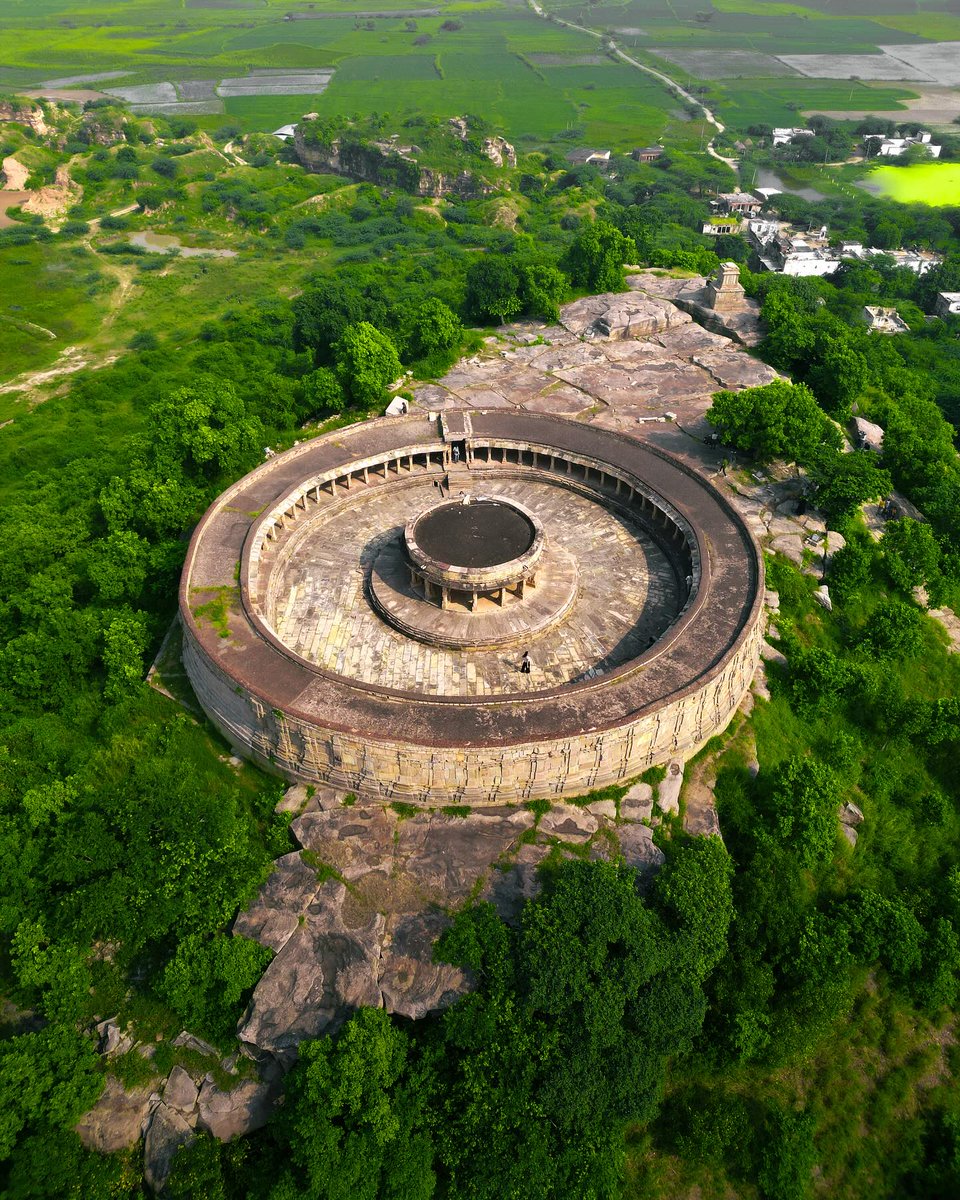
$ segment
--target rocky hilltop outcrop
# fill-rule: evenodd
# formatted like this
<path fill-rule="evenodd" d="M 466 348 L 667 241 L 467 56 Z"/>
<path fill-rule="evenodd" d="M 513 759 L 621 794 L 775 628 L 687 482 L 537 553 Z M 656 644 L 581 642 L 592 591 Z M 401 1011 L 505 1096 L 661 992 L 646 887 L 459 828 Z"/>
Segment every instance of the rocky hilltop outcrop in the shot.
<path fill-rule="evenodd" d="M 490 195 L 501 189 L 469 164 L 470 159 L 485 158 L 496 168 L 516 166 L 515 148 L 502 137 L 485 138 L 475 147 L 464 118 L 453 118 L 445 132 L 447 140 L 453 147 L 462 146 L 462 151 L 442 155 L 442 164 L 431 152 L 394 134 L 384 137 L 366 137 L 361 130 L 348 126 L 334 136 L 305 117 L 295 130 L 294 145 L 301 164 L 310 171 L 338 174 L 360 181 L 396 187 L 421 197 L 475 199 Z M 447 165 L 461 156 L 464 164 Z"/>
<path fill-rule="evenodd" d="M 43 109 L 39 105 L 27 100 L 16 99 L 8 101 L 0 101 L 0 122 L 11 122 L 28 126 L 39 136 L 44 136 L 49 132 L 49 128 L 45 121 Z"/>

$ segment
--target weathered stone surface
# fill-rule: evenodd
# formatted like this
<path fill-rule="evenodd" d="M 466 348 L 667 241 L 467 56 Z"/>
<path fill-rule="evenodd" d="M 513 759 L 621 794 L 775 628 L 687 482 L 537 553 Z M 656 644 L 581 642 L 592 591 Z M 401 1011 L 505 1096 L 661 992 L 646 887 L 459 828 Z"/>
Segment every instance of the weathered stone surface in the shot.
<path fill-rule="evenodd" d="M 267 1051 L 289 1064 L 300 1041 L 336 1028 L 354 1008 L 363 1006 L 380 1007 L 382 998 L 377 979 L 385 919 L 377 912 L 349 927 L 344 921 L 343 910 L 347 892 L 343 884 L 330 880 L 319 889 L 305 922 L 289 937 L 258 983 L 239 1034 L 241 1040 Z"/>
<path fill-rule="evenodd" d="M 859 416 L 853 419 L 854 434 L 858 445 L 864 449 L 869 449 L 878 453 L 882 451 L 884 438 L 884 431 L 882 427 Z"/>
<path fill-rule="evenodd" d="M 538 828 L 540 833 L 549 836 L 557 837 L 565 842 L 581 844 L 589 840 L 599 827 L 597 818 L 586 810 L 575 806 L 566 806 L 562 808 L 553 808 L 542 816 Z"/>
<path fill-rule="evenodd" d="M 621 800 L 621 814 L 624 805 L 632 803 L 645 803 L 652 802 L 653 798 L 653 788 L 649 783 L 640 782 L 632 785 Z"/>
<path fill-rule="evenodd" d="M 537 869 L 551 849 L 548 844 L 527 844 L 520 846 L 509 867 L 492 871 L 481 897 L 493 903 L 501 917 L 507 922 L 514 923 L 518 920 L 523 903 L 539 894 L 540 888 Z"/>
<path fill-rule="evenodd" d="M 623 821 L 648 821 L 652 818 L 654 797 L 652 785 L 644 783 L 637 783 L 630 788 L 621 800 L 620 805 L 620 816 Z"/>
<path fill-rule="evenodd" d="M 173 1041 L 174 1046 L 185 1048 L 206 1056 L 218 1059 L 220 1058 L 220 1052 L 210 1044 L 185 1030 L 180 1032 Z"/>
<path fill-rule="evenodd" d="M 194 1131 L 180 1113 L 165 1103 L 160 1103 L 153 1113 L 146 1131 L 144 1142 L 144 1177 L 149 1187 L 156 1193 L 160 1193 L 166 1184 L 176 1152 L 183 1146 L 187 1145 L 195 1139 Z"/>
<path fill-rule="evenodd" d="M 765 641 L 761 646 L 761 658 L 766 662 L 771 662 L 780 665 L 784 665 L 787 661 L 785 655 L 778 649 Z"/>
<path fill-rule="evenodd" d="M 280 1090 L 279 1082 L 267 1082 L 243 1080 L 229 1091 L 222 1091 L 208 1075 L 200 1089 L 198 1127 L 204 1129 L 219 1140 L 225 1142 L 236 1136 L 248 1133 L 260 1128 L 267 1123 Z"/>
<path fill-rule="evenodd" d="M 851 847 L 855 847 L 858 840 L 858 831 L 855 827 L 845 824 L 841 825 L 841 832 Z"/>
<path fill-rule="evenodd" d="M 586 806 L 586 811 L 597 817 L 601 817 L 610 819 L 614 819 L 617 814 L 617 806 L 615 801 L 611 800 L 606 800 L 602 801 L 596 801 Z"/>
<path fill-rule="evenodd" d="M 652 335 L 675 325 L 689 323 L 690 317 L 668 302 L 638 295 L 605 294 L 583 298 L 565 306 L 561 311 L 561 323 L 572 333 L 588 336 L 598 336 L 617 340 Z"/>
<path fill-rule="evenodd" d="M 664 813 L 678 813 L 680 792 L 683 784 L 683 764 L 678 761 L 673 761 L 667 765 L 667 773 L 665 779 L 659 784 L 657 798 L 657 805 Z"/>
<path fill-rule="evenodd" d="M 644 825 L 636 823 L 626 823 L 616 827 L 616 834 L 624 860 L 627 865 L 635 868 L 644 876 L 652 876 L 663 863 L 665 858 L 664 854 L 653 842 L 651 829 Z"/>
<path fill-rule="evenodd" d="M 841 806 L 840 813 L 840 819 L 842 824 L 857 826 L 863 823 L 865 818 L 863 812 L 855 803 L 847 801 Z"/>
<path fill-rule="evenodd" d="M 778 613 L 780 607 L 779 594 L 775 591 L 769 589 L 765 591 L 765 602 L 771 613 Z"/>
<path fill-rule="evenodd" d="M 779 377 L 777 372 L 767 364 L 731 349 L 710 352 L 693 355 L 693 362 L 709 371 L 719 386 L 725 389 L 739 389 L 767 384 Z"/>
<path fill-rule="evenodd" d="M 771 551 L 782 555 L 798 566 L 802 565 L 804 560 L 803 551 L 803 541 L 802 534 L 798 531 L 781 534 L 774 538 L 770 546 Z"/>
<path fill-rule="evenodd" d="M 817 588 L 813 594 L 817 603 L 827 611 L 832 611 L 832 602 L 829 591 L 828 585 L 824 584 Z"/>
<path fill-rule="evenodd" d="M 432 950 L 434 943 L 450 920 L 437 912 L 421 912 L 400 920 L 383 952 L 379 982 L 384 1005 L 387 1010 L 416 1020 L 437 1009 L 447 1007 L 468 989 L 469 982 L 465 973 L 458 968 L 433 961 Z"/>
<path fill-rule="evenodd" d="M 165 1105 L 183 1112 L 189 1112 L 196 1106 L 199 1090 L 196 1084 L 184 1068 L 176 1064 L 171 1071 L 163 1090 L 163 1100 Z"/>
<path fill-rule="evenodd" d="M 298 927 L 300 918 L 316 895 L 319 887 L 315 869 L 304 862 L 299 851 L 282 856 L 275 862 L 275 869 L 248 910 L 239 914 L 234 923 L 234 933 L 256 940 L 278 952 Z"/>
<path fill-rule="evenodd" d="M 99 1036 L 98 1053 L 107 1057 L 122 1055 L 131 1049 L 133 1045 L 133 1038 L 121 1031 L 116 1018 L 110 1018 L 97 1024 L 96 1028 Z"/>
<path fill-rule="evenodd" d="M 127 1090 L 117 1078 L 107 1075 L 103 1093 L 92 1109 L 82 1116 L 76 1127 L 76 1132 L 86 1147 L 104 1153 L 111 1153 L 134 1145 L 139 1139 L 150 1108 L 151 1086 L 141 1086 Z"/>
<path fill-rule="evenodd" d="M 308 797 L 306 784 L 297 784 L 288 788 L 276 806 L 276 812 L 281 813 L 291 812 L 299 813 L 307 802 Z"/>

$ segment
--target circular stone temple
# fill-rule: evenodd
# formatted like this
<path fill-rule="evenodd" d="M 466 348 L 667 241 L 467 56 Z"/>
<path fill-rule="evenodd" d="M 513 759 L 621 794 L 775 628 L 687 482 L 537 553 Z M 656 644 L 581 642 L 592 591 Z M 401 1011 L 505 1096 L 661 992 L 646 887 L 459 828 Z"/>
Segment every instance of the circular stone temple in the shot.
<path fill-rule="evenodd" d="M 576 794 L 636 776 L 649 766 L 692 753 L 729 722 L 753 676 L 762 637 L 763 567 L 756 543 L 737 513 L 705 479 L 680 461 L 639 440 L 563 418 L 501 411 L 410 415 L 368 422 L 321 437 L 270 460 L 226 491 L 199 522 L 188 552 L 179 594 L 186 668 L 197 697 L 214 724 L 241 752 L 282 775 L 378 797 L 429 804 L 486 804 Z M 533 670 L 519 671 L 526 651 Z"/>
<path fill-rule="evenodd" d="M 461 500 L 444 502 L 422 513 L 407 524 L 405 531 L 405 547 L 411 566 L 411 582 L 422 589 L 426 598 L 436 597 L 441 607 L 447 608 L 454 597 L 461 597 L 472 612 L 481 598 L 493 599 L 502 606 L 512 593 L 518 600 L 523 598 L 525 586 L 534 586 L 537 567 L 544 549 L 544 530 L 538 518 L 517 501 L 482 497 L 473 498 L 466 492 Z"/>

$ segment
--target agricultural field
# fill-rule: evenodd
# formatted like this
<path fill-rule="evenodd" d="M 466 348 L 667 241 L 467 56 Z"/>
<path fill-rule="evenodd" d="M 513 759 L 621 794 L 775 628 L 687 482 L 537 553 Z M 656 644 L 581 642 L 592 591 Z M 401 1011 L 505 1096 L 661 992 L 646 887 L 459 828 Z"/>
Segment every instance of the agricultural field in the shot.
<path fill-rule="evenodd" d="M 0 89 L 77 89 L 85 99 L 100 89 L 125 100 L 139 112 L 198 117 L 209 130 L 228 117 L 245 131 L 270 131 L 312 110 L 326 116 L 386 112 L 447 116 L 468 111 L 480 114 L 508 138 L 529 147 L 561 135 L 622 150 L 660 139 L 679 148 L 699 148 L 703 130 L 656 79 L 605 56 L 602 44 L 585 32 L 546 22 L 519 0 L 439 0 L 433 5 L 411 5 L 392 0 L 359 10 L 340 0 L 286 3 L 281 0 L 110 0 L 94 5 L 88 0 L 9 0 L 0 16 L 0 36 L 7 54 L 0 66 Z M 751 0 L 631 0 L 587 6 L 582 0 L 547 0 L 546 12 L 613 36 L 622 48 L 682 81 L 714 86 L 708 97 L 724 121 L 739 128 L 761 108 L 771 120 L 787 121 L 795 110 L 899 110 L 916 94 L 911 84 L 952 85 L 958 74 L 960 17 L 925 3 L 913 12 L 904 0 L 817 0 L 809 4 Z"/>

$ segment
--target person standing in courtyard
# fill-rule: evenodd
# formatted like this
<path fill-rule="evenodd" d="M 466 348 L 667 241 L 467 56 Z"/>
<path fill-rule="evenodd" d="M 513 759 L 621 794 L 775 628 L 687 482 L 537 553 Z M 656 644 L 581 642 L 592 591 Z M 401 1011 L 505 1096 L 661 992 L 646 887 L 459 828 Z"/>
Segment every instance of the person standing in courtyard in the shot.
<path fill-rule="evenodd" d="M 531 660 L 529 651 L 525 650 L 522 656 L 519 671 L 524 674 L 531 674 Z"/>

